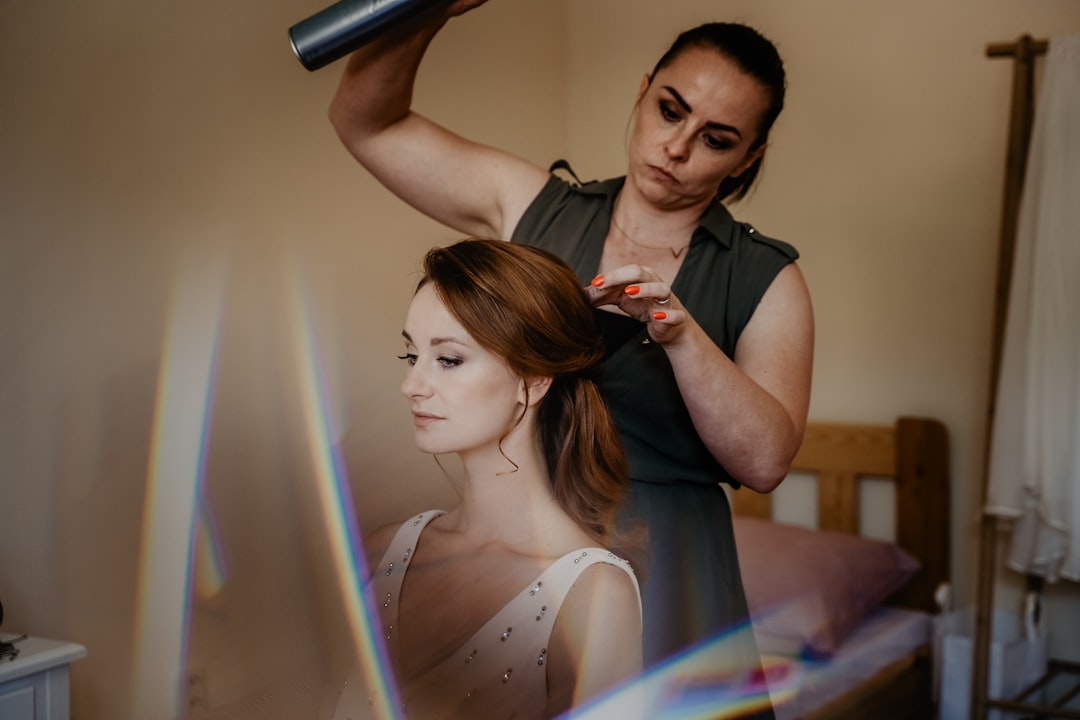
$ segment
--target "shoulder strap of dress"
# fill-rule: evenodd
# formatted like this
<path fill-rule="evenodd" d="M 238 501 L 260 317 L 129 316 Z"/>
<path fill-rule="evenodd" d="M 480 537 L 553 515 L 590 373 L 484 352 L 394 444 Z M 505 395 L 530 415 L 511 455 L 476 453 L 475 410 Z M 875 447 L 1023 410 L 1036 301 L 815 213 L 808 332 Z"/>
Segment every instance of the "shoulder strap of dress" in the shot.
<path fill-rule="evenodd" d="M 390 571 L 398 567 L 403 567 L 409 560 L 419 537 L 428 524 L 436 518 L 446 513 L 442 510 L 430 510 L 419 514 L 402 523 L 392 539 L 379 563 L 379 568 L 389 576 Z"/>
<path fill-rule="evenodd" d="M 554 174 L 557 170 L 562 170 L 568 173 L 574 180 L 577 186 L 583 185 L 582 181 L 581 181 L 573 170 L 568 161 L 564 159 L 559 159 L 552 163 L 549 168 L 549 173 Z"/>
<path fill-rule="evenodd" d="M 597 563 L 605 563 L 622 569 L 631 579 L 637 592 L 639 611 L 641 610 L 641 597 L 639 583 L 628 561 L 603 548 L 593 547 L 577 550 L 564 556 L 551 565 L 543 574 L 543 581 L 549 584 L 549 590 L 556 599 L 559 606 L 574 583 L 585 569 Z"/>
<path fill-rule="evenodd" d="M 376 567 L 371 568 L 371 576 L 366 587 L 370 602 L 377 604 L 384 635 L 387 642 L 396 643 L 397 636 L 393 629 L 398 623 L 399 597 L 404 578 L 418 539 L 426 525 L 445 512 L 440 510 L 430 510 L 415 516 L 406 521 L 399 527 Z"/>
<path fill-rule="evenodd" d="M 796 261 L 799 257 L 799 253 L 791 244 L 762 234 L 749 223 L 743 222 L 738 223 L 740 231 L 746 234 L 752 241 L 764 244 L 769 246 L 783 254 L 790 261 Z"/>

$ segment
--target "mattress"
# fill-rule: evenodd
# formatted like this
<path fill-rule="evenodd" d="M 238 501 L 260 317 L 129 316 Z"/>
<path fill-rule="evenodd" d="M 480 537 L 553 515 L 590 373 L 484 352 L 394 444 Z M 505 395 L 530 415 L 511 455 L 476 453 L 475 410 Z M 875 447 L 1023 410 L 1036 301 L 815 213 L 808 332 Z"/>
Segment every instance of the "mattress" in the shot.
<path fill-rule="evenodd" d="M 844 642 L 839 651 L 828 660 L 817 661 L 767 656 L 762 660 L 768 670 L 766 678 L 777 678 L 770 688 L 777 720 L 792 720 L 820 708 L 841 697 L 891 664 L 907 656 L 920 647 L 929 643 L 932 637 L 932 619 L 931 614 L 886 606 L 879 608 L 868 616 Z M 779 673 L 775 668 L 785 668 Z"/>

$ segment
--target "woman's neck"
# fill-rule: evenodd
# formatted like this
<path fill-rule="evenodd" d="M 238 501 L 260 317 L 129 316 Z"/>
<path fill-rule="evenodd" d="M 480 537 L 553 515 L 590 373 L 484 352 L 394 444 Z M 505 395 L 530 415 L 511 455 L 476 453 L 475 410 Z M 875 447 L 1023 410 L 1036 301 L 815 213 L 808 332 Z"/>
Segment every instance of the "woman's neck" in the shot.
<path fill-rule="evenodd" d="M 526 554 L 542 554 L 557 543 L 558 534 L 565 534 L 565 521 L 569 520 L 555 500 L 546 466 L 539 451 L 525 452 L 504 448 L 507 457 L 471 454 L 462 456 L 464 475 L 461 504 L 447 516 L 448 530 L 461 534 L 462 538 L 475 545 L 498 544 Z"/>
<path fill-rule="evenodd" d="M 641 195 L 629 177 L 615 199 L 612 211 L 612 222 L 619 231 L 643 242 L 648 238 L 666 238 L 677 239 L 681 242 L 688 242 L 694 230 L 709 207 L 708 203 L 689 206 L 682 208 L 661 208 L 651 203 Z"/>

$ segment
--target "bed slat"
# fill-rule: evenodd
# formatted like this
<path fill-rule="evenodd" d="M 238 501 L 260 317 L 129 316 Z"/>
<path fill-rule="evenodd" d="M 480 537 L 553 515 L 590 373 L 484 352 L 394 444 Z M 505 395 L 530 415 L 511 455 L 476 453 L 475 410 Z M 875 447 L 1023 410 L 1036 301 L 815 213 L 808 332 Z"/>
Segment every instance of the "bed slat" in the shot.
<path fill-rule="evenodd" d="M 818 528 L 855 534 L 859 533 L 859 483 L 856 473 L 831 470 L 822 470 L 818 476 Z"/>

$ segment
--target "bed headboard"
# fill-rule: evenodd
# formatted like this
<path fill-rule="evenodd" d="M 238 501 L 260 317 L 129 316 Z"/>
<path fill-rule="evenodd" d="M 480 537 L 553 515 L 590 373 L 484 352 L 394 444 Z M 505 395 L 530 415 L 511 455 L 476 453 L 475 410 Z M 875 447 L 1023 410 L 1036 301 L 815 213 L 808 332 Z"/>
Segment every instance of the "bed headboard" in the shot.
<path fill-rule="evenodd" d="M 803 443 L 792 465 L 792 472 L 817 476 L 818 528 L 853 533 L 859 533 L 859 493 L 862 478 L 892 479 L 896 487 L 896 543 L 920 561 L 921 569 L 909 583 L 890 600 L 890 604 L 930 611 L 937 609 L 933 596 L 940 583 L 948 581 L 950 576 L 950 481 L 947 431 L 941 421 L 925 418 L 900 417 L 893 426 L 818 422 L 808 422 Z M 772 519 L 771 496 L 743 489 L 731 494 L 735 514 Z"/>

